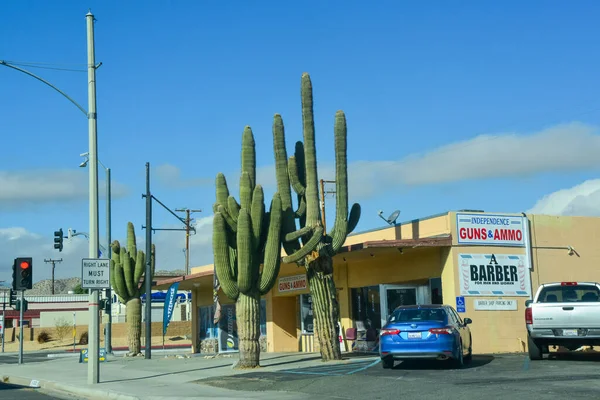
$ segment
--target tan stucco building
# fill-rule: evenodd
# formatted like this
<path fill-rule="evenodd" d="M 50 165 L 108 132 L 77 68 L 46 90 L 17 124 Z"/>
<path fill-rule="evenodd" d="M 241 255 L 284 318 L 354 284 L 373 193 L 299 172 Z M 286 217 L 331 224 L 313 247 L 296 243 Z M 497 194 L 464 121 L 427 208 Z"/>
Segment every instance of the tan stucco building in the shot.
<path fill-rule="evenodd" d="M 450 212 L 349 236 L 342 251 L 335 257 L 335 280 L 338 291 L 341 314 L 342 345 L 344 350 L 356 349 L 377 350 L 377 336 L 390 311 L 402 304 L 444 303 L 455 307 L 461 316 L 472 318 L 473 352 L 480 353 L 520 352 L 526 350 L 527 339 L 524 318 L 524 304 L 535 292 L 540 283 L 555 281 L 599 281 L 596 266 L 600 260 L 600 218 L 491 213 L 462 211 Z M 313 335 L 311 301 L 304 271 L 296 266 L 283 264 L 276 285 L 262 300 L 261 340 L 265 351 L 316 351 Z M 180 281 L 179 289 L 192 291 L 192 334 L 195 352 L 233 351 L 237 348 L 234 305 L 220 291 L 219 296 L 222 307 L 222 316 L 218 326 L 213 325 L 213 265 L 192 268 L 192 275 L 157 282 L 155 289 L 167 289 L 172 282 Z"/>

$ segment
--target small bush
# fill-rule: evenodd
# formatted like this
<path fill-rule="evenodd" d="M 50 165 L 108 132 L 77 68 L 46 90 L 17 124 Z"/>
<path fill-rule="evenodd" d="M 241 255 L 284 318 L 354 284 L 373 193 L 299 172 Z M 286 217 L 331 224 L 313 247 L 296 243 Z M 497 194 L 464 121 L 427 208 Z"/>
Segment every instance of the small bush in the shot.
<path fill-rule="evenodd" d="M 82 345 L 87 345 L 88 343 L 88 332 L 85 332 L 80 335 L 79 344 Z"/>
<path fill-rule="evenodd" d="M 64 318 L 61 318 L 55 321 L 55 331 L 58 338 L 58 339 L 62 341 L 67 335 L 72 328 L 71 324 Z"/>
<path fill-rule="evenodd" d="M 43 331 L 38 334 L 37 339 L 38 343 L 40 343 L 40 344 L 49 342 L 51 339 L 51 338 L 48 332 L 44 331 Z"/>

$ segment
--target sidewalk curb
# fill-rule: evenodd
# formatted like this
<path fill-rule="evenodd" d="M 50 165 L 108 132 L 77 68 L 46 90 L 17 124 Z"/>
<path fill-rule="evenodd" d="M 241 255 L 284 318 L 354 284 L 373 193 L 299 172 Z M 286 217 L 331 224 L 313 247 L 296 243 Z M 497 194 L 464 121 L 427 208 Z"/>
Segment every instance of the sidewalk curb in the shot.
<path fill-rule="evenodd" d="M 90 400 L 100 399 L 121 400 L 142 400 L 141 398 L 113 391 L 93 388 L 70 385 L 52 381 L 42 380 L 38 380 L 17 376 L 12 376 L 4 375 L 1 380 L 6 383 L 33 388 L 42 389 L 51 392 L 73 395 L 78 396 L 83 396 Z"/>

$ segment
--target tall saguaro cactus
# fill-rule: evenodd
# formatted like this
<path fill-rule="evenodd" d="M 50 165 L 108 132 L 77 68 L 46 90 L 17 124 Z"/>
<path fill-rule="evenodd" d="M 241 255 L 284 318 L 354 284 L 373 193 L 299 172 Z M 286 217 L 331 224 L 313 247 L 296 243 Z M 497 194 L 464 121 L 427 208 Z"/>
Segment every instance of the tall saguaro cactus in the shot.
<path fill-rule="evenodd" d="M 242 170 L 240 180 L 240 202 L 230 195 L 225 176 L 220 172 L 216 178 L 216 202 L 214 206 L 213 247 L 215 268 L 221 287 L 226 295 L 236 302 L 236 312 L 240 354 L 237 368 L 253 368 L 259 366 L 260 347 L 259 343 L 260 331 L 260 296 L 266 294 L 273 286 L 279 272 L 281 257 L 281 202 L 278 192 L 273 197 L 269 212 L 265 212 L 263 187 L 256 183 L 256 159 L 254 138 L 250 127 L 246 127 L 243 133 L 242 144 Z"/>
<path fill-rule="evenodd" d="M 304 73 L 301 79 L 301 95 L 304 143 L 296 142 L 295 154 L 288 159 L 285 144 L 285 136 L 282 118 L 279 114 L 275 114 L 273 126 L 274 148 L 278 191 L 281 198 L 283 217 L 282 225 L 283 245 L 287 255 L 282 260 L 286 263 L 296 263 L 306 268 L 310 291 L 312 297 L 316 331 L 323 361 L 342 359 L 337 334 L 337 325 L 339 318 L 339 312 L 336 289 L 333 277 L 333 257 L 339 250 L 345 241 L 348 234 L 354 230 L 360 218 L 360 204 L 354 203 L 348 216 L 347 139 L 346 119 L 343 111 L 336 111 L 334 127 L 336 170 L 336 216 L 333 228 L 330 233 L 325 232 L 321 217 L 318 184 L 317 163 L 313 109 L 312 83 L 308 74 Z M 297 195 L 298 209 L 293 209 L 290 185 Z M 296 219 L 299 219 L 299 229 L 296 228 Z"/>
<path fill-rule="evenodd" d="M 151 277 L 145 276 L 146 254 L 141 250 L 137 250 L 135 231 L 132 223 L 128 221 L 127 230 L 127 247 L 121 247 L 120 243 L 116 240 L 111 244 L 112 252 L 110 265 L 111 285 L 118 296 L 121 302 L 126 304 L 126 314 L 128 333 L 128 343 L 129 351 L 128 355 L 135 356 L 141 354 L 141 344 L 140 340 L 141 334 L 141 295 L 145 293 L 145 285 L 146 279 L 152 279 L 155 269 L 155 244 L 152 245 L 151 258 Z M 144 278 L 143 282 L 139 285 L 142 277 Z"/>

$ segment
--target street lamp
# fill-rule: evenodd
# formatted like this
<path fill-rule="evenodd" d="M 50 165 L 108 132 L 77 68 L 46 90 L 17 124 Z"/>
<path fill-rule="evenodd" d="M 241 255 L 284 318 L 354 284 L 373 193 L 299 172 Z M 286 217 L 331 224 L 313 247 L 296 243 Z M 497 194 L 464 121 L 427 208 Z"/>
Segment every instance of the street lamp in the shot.
<path fill-rule="evenodd" d="M 106 244 L 107 242 L 106 250 L 108 254 L 107 258 L 111 259 L 111 169 L 106 167 L 98 158 L 98 163 L 104 168 L 106 175 Z M 112 336 L 111 332 L 112 322 L 112 310 L 111 306 L 112 300 L 111 286 L 106 291 L 107 300 L 109 304 L 108 323 L 106 329 L 106 353 L 112 353 Z M 89 153 L 86 152 L 79 155 L 85 158 L 83 162 L 78 166 L 82 168 L 88 167 L 89 159 Z"/>

